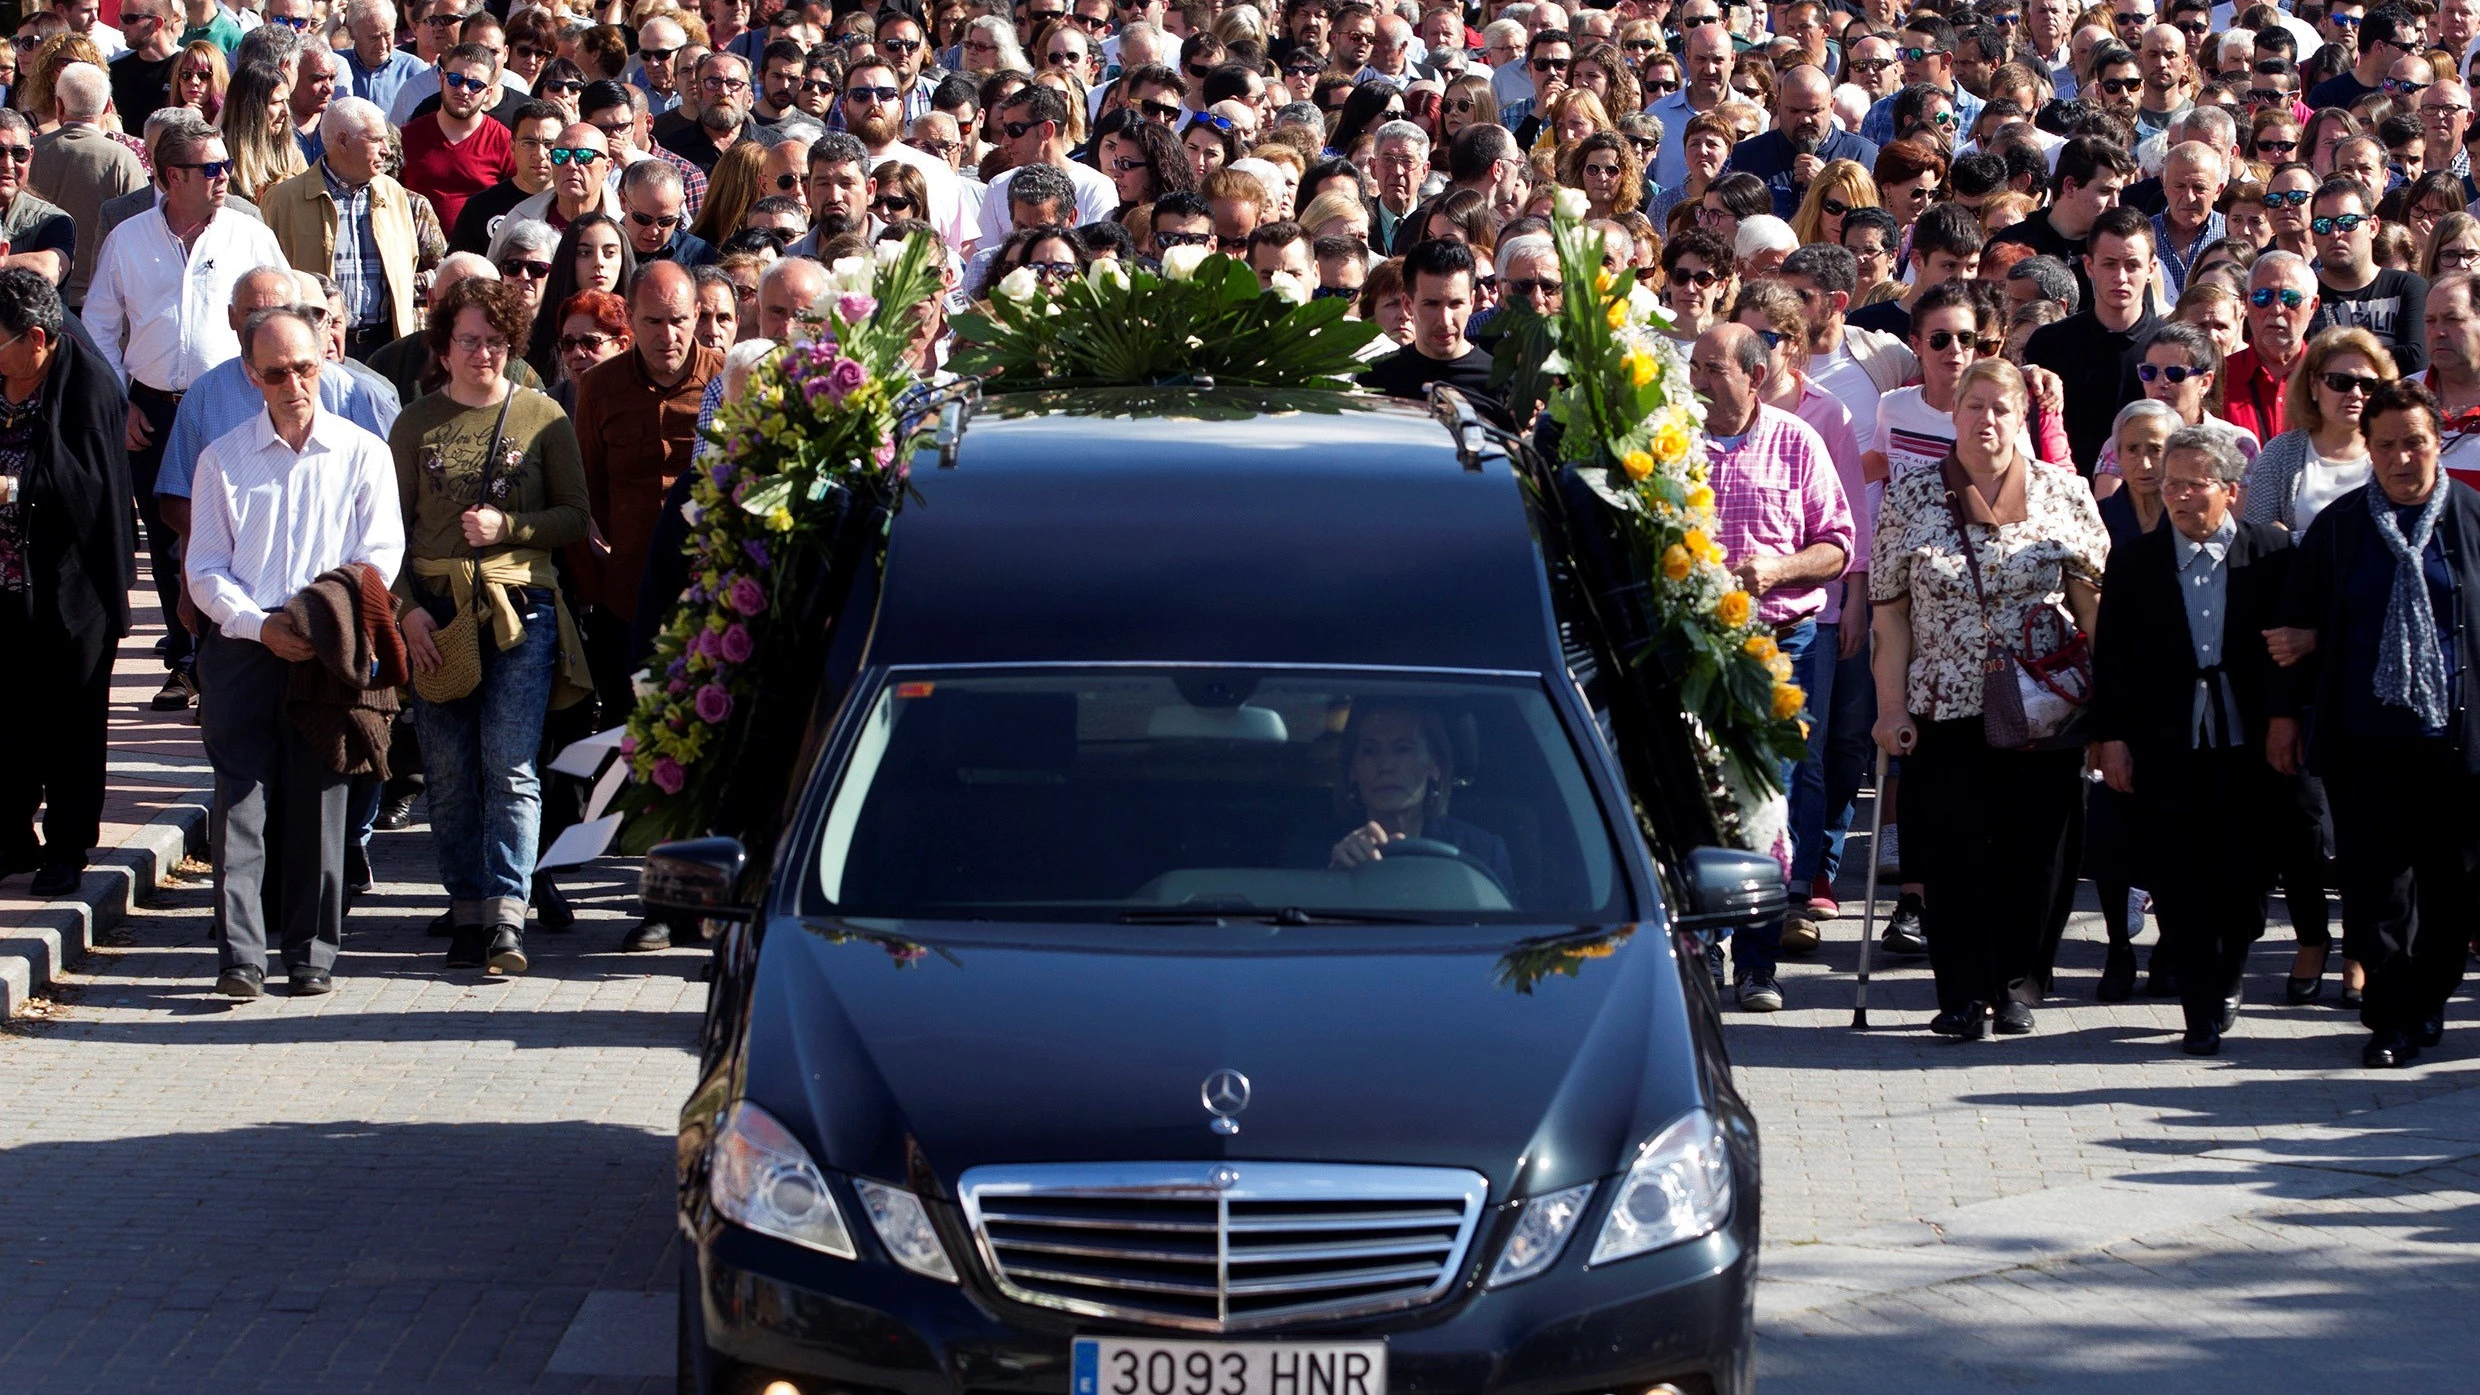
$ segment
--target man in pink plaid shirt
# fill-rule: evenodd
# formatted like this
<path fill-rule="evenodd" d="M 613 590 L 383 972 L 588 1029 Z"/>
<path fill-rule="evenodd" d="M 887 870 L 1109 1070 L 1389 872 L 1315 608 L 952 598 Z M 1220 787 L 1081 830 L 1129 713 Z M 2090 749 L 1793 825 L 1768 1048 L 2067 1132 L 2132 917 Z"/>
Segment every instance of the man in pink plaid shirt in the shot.
<path fill-rule="evenodd" d="M 1755 598 L 1757 619 L 1773 628 L 1778 645 L 1794 664 L 1795 680 L 1808 688 L 1817 617 L 1825 605 L 1827 586 L 1841 579 L 1850 564 L 1856 535 L 1853 514 L 1825 445 L 1812 428 L 1791 413 L 1761 403 L 1760 394 L 1771 367 L 1771 349 L 1758 332 L 1735 322 L 1712 327 L 1695 342 L 1690 357 L 1690 384 L 1707 398 L 1706 447 L 1719 522 L 1717 541 L 1743 589 Z M 1783 1004 L 1775 974 L 1783 927 L 1779 922 L 1733 941 L 1737 1001 L 1746 1011 L 1777 1011 Z M 1781 776 L 1787 789 L 1796 763 L 1786 762 Z M 1821 652 L 1814 661 L 1831 664 L 1835 655 Z"/>

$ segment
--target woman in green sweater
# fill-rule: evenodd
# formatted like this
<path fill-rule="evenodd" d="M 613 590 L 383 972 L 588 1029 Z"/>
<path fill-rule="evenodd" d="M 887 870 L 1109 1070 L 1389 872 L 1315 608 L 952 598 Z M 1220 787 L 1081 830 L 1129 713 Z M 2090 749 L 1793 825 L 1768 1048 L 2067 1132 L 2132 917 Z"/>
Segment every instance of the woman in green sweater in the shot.
<path fill-rule="evenodd" d="M 440 639 L 462 640 L 479 660 L 479 679 L 453 700 L 414 699 L 413 712 L 425 762 L 433 837 L 454 927 L 445 966 L 520 973 L 528 966 L 522 936 L 542 816 L 536 757 L 546 713 L 591 693 L 575 625 L 560 598 L 552 559 L 557 549 L 587 537 L 588 497 L 576 435 L 568 418 L 547 395 L 506 381 L 507 357 L 526 342 L 531 316 L 515 289 L 498 280 L 470 277 L 451 287 L 428 321 L 429 349 L 449 370 L 444 387 L 409 404 L 390 433 L 408 542 L 400 621 L 417 676 L 459 671 L 458 654 L 443 659 Z M 449 629 L 460 614 L 473 615 L 473 626 Z"/>

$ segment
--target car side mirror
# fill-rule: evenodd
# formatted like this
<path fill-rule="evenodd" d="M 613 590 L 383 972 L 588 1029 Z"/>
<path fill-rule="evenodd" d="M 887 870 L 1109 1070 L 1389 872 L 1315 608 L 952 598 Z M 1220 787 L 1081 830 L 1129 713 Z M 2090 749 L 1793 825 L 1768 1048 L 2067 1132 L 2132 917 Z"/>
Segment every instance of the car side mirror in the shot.
<path fill-rule="evenodd" d="M 1742 926 L 1757 926 L 1782 917 L 1787 912 L 1789 893 L 1780 863 L 1770 855 L 1711 845 L 1691 850 L 1680 870 L 1684 905 L 1672 916 L 1673 929 L 1696 934 L 1711 942 Z"/>
<path fill-rule="evenodd" d="M 661 843 L 647 854 L 641 867 L 640 900 L 649 917 L 680 916 L 732 921 L 753 920 L 756 908 L 735 901 L 748 859 L 740 841 L 724 836 Z"/>

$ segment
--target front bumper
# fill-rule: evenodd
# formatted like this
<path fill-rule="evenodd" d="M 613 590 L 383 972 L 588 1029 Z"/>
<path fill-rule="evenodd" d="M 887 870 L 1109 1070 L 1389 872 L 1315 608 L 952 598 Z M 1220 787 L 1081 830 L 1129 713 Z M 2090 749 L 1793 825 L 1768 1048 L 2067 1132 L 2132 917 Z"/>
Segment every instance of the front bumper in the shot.
<path fill-rule="evenodd" d="M 1101 1322 L 1011 1303 L 981 1288 L 933 1283 L 883 1262 L 836 1260 L 708 1218 L 692 1243 L 693 1279 L 718 1390 L 755 1395 L 776 1379 L 817 1395 L 1068 1395 L 1071 1338 L 1109 1330 L 1188 1338 L 1202 1335 Z M 1737 1215 L 1722 1230 L 1696 1241 L 1589 1271 L 1571 1251 L 1551 1273 L 1501 1291 L 1464 1293 L 1417 1311 L 1229 1337 L 1236 1342 L 1316 1337 L 1382 1337 L 1389 1343 L 1389 1395 L 1636 1395 L 1666 1380 L 1688 1391 L 1740 1392 L 1750 1388 L 1755 1256 L 1753 1223 Z"/>

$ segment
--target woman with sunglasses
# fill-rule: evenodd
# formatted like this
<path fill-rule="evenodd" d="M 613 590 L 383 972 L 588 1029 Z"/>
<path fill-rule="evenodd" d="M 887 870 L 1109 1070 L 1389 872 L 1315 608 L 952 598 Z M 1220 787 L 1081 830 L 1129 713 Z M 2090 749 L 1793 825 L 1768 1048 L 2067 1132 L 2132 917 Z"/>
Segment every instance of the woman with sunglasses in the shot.
<path fill-rule="evenodd" d="M 1002 290 L 1012 274 L 1024 270 L 1036 282 L 1055 286 L 1084 273 L 1092 257 L 1069 229 L 1058 227 L 1015 229 L 999 247 L 989 266 L 978 296 L 985 304 Z"/>
<path fill-rule="evenodd" d="M 618 220 L 601 213 L 588 213 L 571 222 L 554 251 L 550 275 L 544 289 L 542 304 L 563 305 L 579 291 L 594 290 L 619 293 L 635 274 L 637 262 L 625 228 Z M 560 327 L 539 316 L 532 328 L 523 358 L 546 381 L 552 381 L 559 370 L 556 342 Z"/>
<path fill-rule="evenodd" d="M 555 57 L 546 64 L 532 90 L 536 98 L 549 101 L 560 107 L 567 122 L 579 121 L 579 102 L 586 80 L 583 70 L 576 62 L 564 57 Z"/>
<path fill-rule="evenodd" d="M 1642 190 L 1642 170 L 1629 143 L 1615 132 L 1591 133 L 1569 148 L 1561 161 L 1560 184 L 1583 191 L 1591 204 L 1587 219 L 1613 219 L 1636 208 Z"/>
<path fill-rule="evenodd" d="M 1455 78 L 1447 85 L 1438 120 L 1433 147 L 1433 165 L 1443 171 L 1448 148 L 1457 133 L 1473 124 L 1497 124 L 1498 105 L 1491 90 L 1490 79 L 1477 73 L 1468 72 Z"/>
<path fill-rule="evenodd" d="M 166 106 L 192 109 L 212 125 L 220 117 L 229 83 L 229 72 L 225 56 L 220 46 L 210 41 L 202 40 L 184 46 L 170 73 Z"/>
<path fill-rule="evenodd" d="M 1402 90 L 1393 83 L 1382 79 L 1374 79 L 1358 86 L 1345 101 L 1329 135 L 1327 154 L 1360 160 L 1356 152 L 1361 143 L 1388 121 L 1405 119 L 1406 110 Z"/>
<path fill-rule="evenodd" d="M 633 347 L 627 302 L 615 293 L 589 290 L 577 292 L 559 303 L 556 318 L 556 379 L 550 393 L 564 411 L 573 414 L 576 382 L 586 370 Z"/>
<path fill-rule="evenodd" d="M 1227 118 L 1212 112 L 1192 114 L 1180 139 L 1197 184 L 1200 188 L 1210 176 L 1241 157 L 1243 153 L 1236 125 Z"/>
<path fill-rule="evenodd" d="M 1880 207 L 1879 192 L 1868 169 L 1852 159 L 1828 161 L 1809 184 L 1808 191 L 1789 221 L 1803 245 L 1814 243 L 1840 244 L 1844 219 L 1851 209 Z"/>
<path fill-rule="evenodd" d="M 895 160 L 886 160 L 873 170 L 870 177 L 871 198 L 869 209 L 872 220 L 881 227 L 907 219 L 920 220 L 925 218 L 928 205 L 927 181 L 920 168 Z"/>
<path fill-rule="evenodd" d="M 2277 167 L 2268 178 L 2264 199 L 2271 238 L 2265 249 L 2286 251 L 2313 262 L 2317 254 L 2311 229 L 2310 203 L 2320 179 L 2306 164 L 2295 162 Z"/>
<path fill-rule="evenodd" d="M 1920 363 L 1921 382 L 1881 395 L 1873 439 L 1877 444 L 1863 459 L 1870 480 L 1898 480 L 1914 471 L 1934 468 L 1953 449 L 1955 438 L 1954 414 L 1961 377 L 1978 360 L 1999 355 L 2004 343 L 1995 313 L 1987 315 L 1970 282 L 1948 280 L 1923 289 L 1913 307 L 1909 342 Z M 2023 458 L 2037 459 L 2030 431 L 2025 429 L 2018 444 Z"/>
<path fill-rule="evenodd" d="M 489 243 L 487 256 L 504 281 L 516 288 L 530 321 L 545 314 L 545 294 L 560 235 L 544 220 L 511 216 L 504 219 Z"/>
<path fill-rule="evenodd" d="M 2256 433 L 2218 416 L 2222 401 L 2220 384 L 2225 355 L 2212 334 L 2197 325 L 2174 319 L 2155 330 L 2134 370 L 2144 399 L 2161 403 L 2176 414 L 2179 426 L 2208 426 L 2226 435 L 2245 459 L 2253 460 L 2261 448 Z M 2127 481 L 2120 467 L 2115 433 L 2102 450 L 2093 478 L 2094 492 L 2105 504 L 2119 495 Z M 2159 517 L 2146 513 L 2146 530 Z"/>
<path fill-rule="evenodd" d="M 1663 99 L 1679 92 L 1684 84 L 1681 65 L 1673 55 L 1663 52 L 1652 55 L 1638 64 L 1638 79 L 1643 101 L 1647 110 Z"/>
<path fill-rule="evenodd" d="M 1113 181 L 1120 202 L 1114 218 L 1124 217 L 1132 210 L 1172 192 L 1193 192 L 1196 187 L 1193 167 L 1180 144 L 1167 129 L 1130 108 L 1106 114 L 1097 125 L 1098 136 L 1088 155 L 1096 167 Z"/>
<path fill-rule="evenodd" d="M 2368 392 L 2399 375 L 2392 358 L 2372 334 L 2357 327 L 2335 327 L 2314 336 L 2293 372 L 2284 400 L 2284 431 L 2266 444 L 2249 469 L 2245 489 L 2244 515 L 2251 521 L 2277 523 L 2300 535 L 2325 506 L 2368 481 L 2371 467 L 2359 416 Z"/>
<path fill-rule="evenodd" d="M 2260 180 L 2278 166 L 2300 159 L 2302 124 L 2296 116 L 2284 109 L 2269 107 L 2257 112 L 2249 124 L 2246 152 Z"/>
<path fill-rule="evenodd" d="M 1658 264 L 1661 273 L 1655 288 L 1672 315 L 1672 326 L 1663 333 L 1680 343 L 1691 343 L 1719 320 L 1736 289 L 1737 260 L 1730 244 L 1706 229 L 1691 227 L 1664 243 Z"/>
<path fill-rule="evenodd" d="M 1021 49 L 1015 24 L 1007 18 L 986 15 L 972 21 L 966 28 L 949 67 L 969 77 L 980 79 L 1002 72 L 1028 73 L 1032 66 Z"/>
<path fill-rule="evenodd" d="M 1880 150 L 1872 174 L 1883 207 L 1894 219 L 1906 239 L 1914 223 L 1942 193 L 1948 169 L 1948 159 L 1934 148 L 1917 140 L 1898 139 Z"/>

